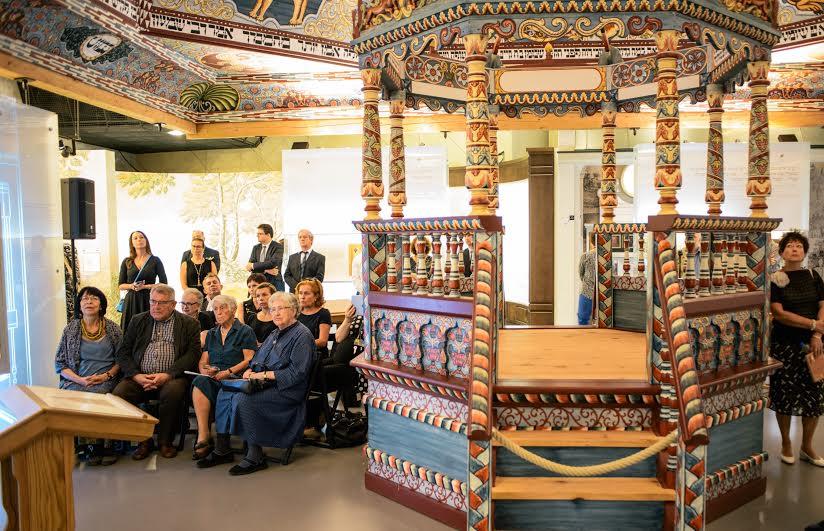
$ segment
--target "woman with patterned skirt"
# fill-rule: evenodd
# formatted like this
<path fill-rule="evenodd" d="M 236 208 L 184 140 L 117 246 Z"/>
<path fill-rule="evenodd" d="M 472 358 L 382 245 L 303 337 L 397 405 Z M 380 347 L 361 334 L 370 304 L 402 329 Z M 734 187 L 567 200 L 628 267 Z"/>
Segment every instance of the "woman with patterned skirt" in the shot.
<path fill-rule="evenodd" d="M 806 237 L 797 232 L 789 232 L 783 236 L 779 243 L 779 251 L 785 266 L 771 276 L 771 309 L 773 320 L 771 356 L 784 364 L 770 378 L 770 408 L 775 411 L 782 438 L 782 462 L 790 465 L 795 462 L 790 436 L 791 416 L 801 416 L 803 432 L 800 459 L 818 467 L 824 467 L 824 458 L 813 449 L 812 442 L 818 420 L 824 410 L 824 381 L 814 382 L 805 358 L 809 351 L 818 356 L 822 356 L 822 335 L 824 331 L 824 283 L 817 272 L 801 267 L 809 249 L 809 243 Z"/>

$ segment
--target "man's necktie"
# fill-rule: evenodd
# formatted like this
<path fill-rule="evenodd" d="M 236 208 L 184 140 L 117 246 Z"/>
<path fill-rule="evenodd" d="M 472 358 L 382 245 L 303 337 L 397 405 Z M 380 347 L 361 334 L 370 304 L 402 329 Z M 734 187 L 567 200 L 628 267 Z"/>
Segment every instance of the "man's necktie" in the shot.
<path fill-rule="evenodd" d="M 301 281 L 304 278 L 305 266 L 307 256 L 307 252 L 301 252 L 300 273 L 300 277 Z"/>
<path fill-rule="evenodd" d="M 268 245 L 263 245 L 261 248 L 260 256 L 259 260 L 260 262 L 264 262 L 266 260 L 266 256 Z"/>

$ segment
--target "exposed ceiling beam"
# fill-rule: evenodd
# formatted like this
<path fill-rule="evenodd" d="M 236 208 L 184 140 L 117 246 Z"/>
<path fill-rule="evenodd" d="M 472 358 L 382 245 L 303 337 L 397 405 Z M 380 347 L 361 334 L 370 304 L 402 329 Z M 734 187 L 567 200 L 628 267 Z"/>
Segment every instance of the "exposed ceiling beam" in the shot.
<path fill-rule="evenodd" d="M 32 85 L 54 93 L 149 123 L 164 123 L 168 128 L 180 130 L 188 134 L 194 134 L 197 130 L 196 123 L 186 120 L 164 111 L 157 110 L 149 106 L 92 86 L 70 77 L 16 58 L 0 51 L 0 76 L 11 79 L 22 78 L 29 78 Z"/>
<path fill-rule="evenodd" d="M 277 120 L 246 122 L 199 124 L 196 133 L 188 135 L 189 139 L 230 138 L 260 136 L 300 136 L 361 134 L 361 118 L 342 118 L 338 119 Z M 552 116 L 540 118 L 530 115 L 520 119 L 501 117 L 499 123 L 500 130 L 526 130 L 547 129 L 551 130 L 596 129 L 601 127 L 600 115 L 585 117 L 569 115 L 560 117 Z M 465 122 L 462 114 L 437 114 L 424 116 L 410 115 L 404 118 L 404 131 L 411 133 L 432 133 L 444 131 L 465 131 Z M 824 111 L 782 111 L 770 113 L 770 126 L 783 128 L 816 127 L 824 124 Z M 620 128 L 653 128 L 655 124 L 655 112 L 619 113 L 616 125 Z M 707 128 L 708 118 L 704 112 L 685 112 L 680 114 L 682 127 L 691 128 Z M 731 128 L 747 128 L 749 121 L 749 113 L 745 111 L 727 111 L 724 115 L 724 126 Z M 388 134 L 388 120 L 382 120 L 384 128 Z"/>

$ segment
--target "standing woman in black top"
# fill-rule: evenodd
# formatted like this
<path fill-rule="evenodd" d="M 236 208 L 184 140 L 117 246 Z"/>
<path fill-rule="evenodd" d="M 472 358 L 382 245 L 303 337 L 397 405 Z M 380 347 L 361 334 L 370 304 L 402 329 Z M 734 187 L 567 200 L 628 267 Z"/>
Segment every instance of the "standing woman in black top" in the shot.
<path fill-rule="evenodd" d="M 771 338 L 771 356 L 783 363 L 783 367 L 770 376 L 770 408 L 775 411 L 782 438 L 781 462 L 792 465 L 795 461 L 790 436 L 791 416 L 801 416 L 803 432 L 800 459 L 818 467 L 824 467 L 824 458 L 813 449 L 812 442 L 819 418 L 824 412 L 824 381 L 814 382 L 805 360 L 807 349 L 817 356 L 822 356 L 822 335 L 824 331 L 824 283 L 818 273 L 811 269 L 801 268 L 809 248 L 809 243 L 806 237 L 797 232 L 789 232 L 782 237 L 779 244 L 779 252 L 784 261 L 784 267 L 772 275 L 770 296 L 773 327 Z"/>
<path fill-rule="evenodd" d="M 208 274 L 212 273 L 217 274 L 217 267 L 213 260 L 207 260 L 204 254 L 205 250 L 205 241 L 199 238 L 193 238 L 191 242 L 191 255 L 180 265 L 180 278 L 181 286 L 184 290 L 187 288 L 193 288 L 205 294 L 203 286 L 203 281 Z"/>
<path fill-rule="evenodd" d="M 257 308 L 260 308 L 257 312 L 247 316 L 245 324 L 251 327 L 255 334 L 259 346 L 263 343 L 268 336 L 275 330 L 276 326 L 269 311 L 268 302 L 269 298 L 276 292 L 276 287 L 267 282 L 262 282 L 252 291 L 253 299 Z"/>
<path fill-rule="evenodd" d="M 325 302 L 323 295 L 322 283 L 316 279 L 305 279 L 296 285 L 296 291 L 300 309 L 297 319 L 309 329 L 315 339 L 316 351 L 319 356 L 324 357 L 328 354 L 328 341 L 332 322 L 330 312 L 322 306 Z"/>
<path fill-rule="evenodd" d="M 129 241 L 129 256 L 124 259 L 121 264 L 119 278 L 119 290 L 127 290 L 122 308 L 121 327 L 124 333 L 132 317 L 149 310 L 149 292 L 157 284 L 167 284 L 167 278 L 162 261 L 152 254 L 149 241 L 142 231 L 135 231 L 130 234 Z"/>

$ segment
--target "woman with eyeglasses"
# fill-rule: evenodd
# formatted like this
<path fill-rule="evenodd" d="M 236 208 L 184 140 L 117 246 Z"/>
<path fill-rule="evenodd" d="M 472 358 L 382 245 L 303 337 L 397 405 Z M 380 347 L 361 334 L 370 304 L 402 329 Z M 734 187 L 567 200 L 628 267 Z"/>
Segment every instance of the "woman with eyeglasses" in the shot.
<path fill-rule="evenodd" d="M 268 303 L 269 298 L 276 292 L 275 287 L 267 281 L 258 285 L 253 292 L 255 306 L 260 309 L 246 320 L 246 324 L 251 327 L 255 334 L 258 345 L 262 344 L 265 340 L 276 328 L 269 310 Z"/>
<path fill-rule="evenodd" d="M 75 318 L 68 323 L 64 329 L 55 356 L 55 368 L 60 377 L 59 385 L 61 389 L 99 393 L 110 393 L 118 382 L 119 367 L 114 358 L 122 338 L 122 333 L 118 325 L 105 317 L 108 302 L 102 291 L 95 287 L 87 286 L 79 291 L 75 305 Z M 88 464 L 111 464 L 117 459 L 111 452 L 104 456 L 102 445 L 94 443 Z"/>
<path fill-rule="evenodd" d="M 263 283 L 268 283 L 265 275 L 258 273 L 252 273 L 247 279 L 246 283 L 248 292 L 248 299 L 243 302 L 237 309 L 236 316 L 242 323 L 249 324 L 249 319 L 260 310 L 264 309 L 268 310 L 265 299 L 261 307 L 255 297 L 256 288 Z"/>
<path fill-rule="evenodd" d="M 122 302 L 121 330 L 125 331 L 132 318 L 137 314 L 149 311 L 149 293 L 156 284 L 167 284 L 167 278 L 164 267 L 160 259 L 152 254 L 150 244 L 145 234 L 141 231 L 135 231 L 130 234 L 129 241 L 129 256 L 122 261 L 119 276 L 119 289 L 127 291 Z"/>
<path fill-rule="evenodd" d="M 297 299 L 291 293 L 277 292 L 268 301 L 271 314 L 277 328 L 264 342 L 253 357 L 248 368 L 243 374 L 244 379 L 255 380 L 261 389 L 251 395 L 222 388 L 218 394 L 215 410 L 216 445 L 213 451 L 197 463 L 198 468 L 209 468 L 220 464 L 231 463 L 234 459 L 229 443 L 230 435 L 237 435 L 247 442 L 247 453 L 240 463 L 229 470 L 230 475 L 245 475 L 267 468 L 262 447 L 288 448 L 300 441 L 305 419 L 307 390 L 314 358 L 314 340 L 308 329 L 297 321 L 298 307 Z"/>
<path fill-rule="evenodd" d="M 203 239 L 197 238 L 193 238 L 191 242 L 191 256 L 180 265 L 180 280 L 182 288 L 194 288 L 204 294 L 203 281 L 210 273 L 217 274 L 217 268 L 213 260 L 207 260 L 204 254 L 205 250 L 205 243 Z"/>
<path fill-rule="evenodd" d="M 328 353 L 328 343 L 332 320 L 330 311 L 323 307 L 325 301 L 323 295 L 323 288 L 321 282 L 313 278 L 303 280 L 296 285 L 295 292 L 299 301 L 300 311 L 297 319 L 309 329 L 315 339 L 316 351 L 321 358 L 326 357 Z"/>

